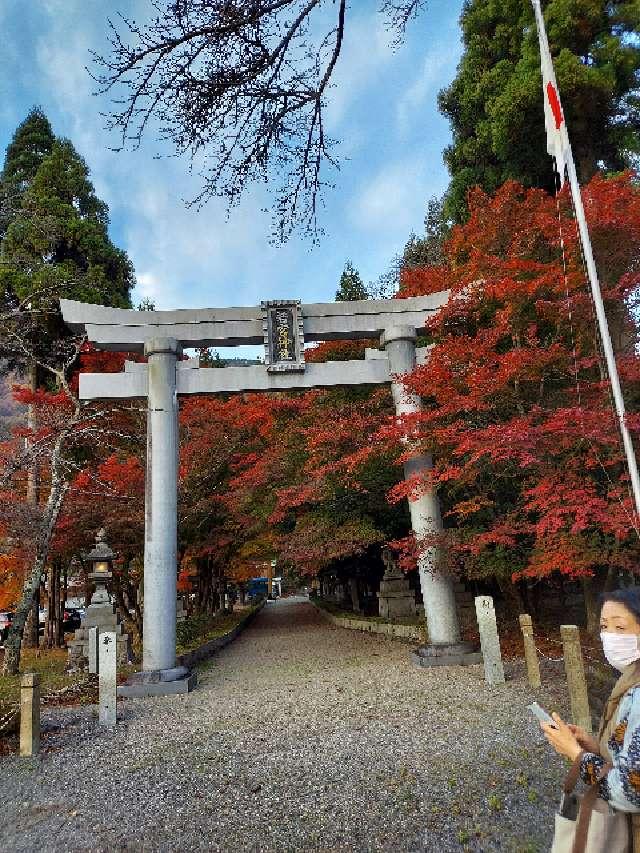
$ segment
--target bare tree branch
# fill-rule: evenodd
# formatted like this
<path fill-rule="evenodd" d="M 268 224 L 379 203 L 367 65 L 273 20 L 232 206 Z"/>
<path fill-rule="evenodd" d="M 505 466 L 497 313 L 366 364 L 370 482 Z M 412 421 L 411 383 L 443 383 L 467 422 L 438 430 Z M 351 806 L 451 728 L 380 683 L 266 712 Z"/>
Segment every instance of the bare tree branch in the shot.
<path fill-rule="evenodd" d="M 178 154 L 187 155 L 202 179 L 202 189 L 191 203 L 200 206 L 215 196 L 225 198 L 230 209 L 238 203 L 247 187 L 255 182 L 276 183 L 273 219 L 275 240 L 283 243 L 299 225 L 316 239 L 319 233 L 317 211 L 321 192 L 329 185 L 323 175 L 323 166 L 339 168 L 334 151 L 336 141 L 326 136 L 323 119 L 326 97 L 341 51 L 345 34 L 346 0 L 171 0 L 165 4 L 152 3 L 158 17 L 143 27 L 121 16 L 119 28 L 110 20 L 111 55 L 93 54 L 99 70 L 94 76 L 102 92 L 114 94 L 114 111 L 107 116 L 107 127 L 119 133 L 121 146 L 139 146 L 151 121 L 158 129 L 159 138 L 170 143 Z M 384 0 L 381 10 L 399 41 L 425 0 Z M 320 13 L 329 6 L 336 10 L 335 25 L 323 34 Z"/>

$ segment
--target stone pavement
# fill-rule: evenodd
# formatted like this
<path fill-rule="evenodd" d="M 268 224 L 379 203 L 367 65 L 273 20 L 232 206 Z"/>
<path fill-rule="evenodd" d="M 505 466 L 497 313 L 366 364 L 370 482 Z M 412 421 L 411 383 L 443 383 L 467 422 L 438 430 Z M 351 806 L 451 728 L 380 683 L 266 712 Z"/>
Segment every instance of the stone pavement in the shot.
<path fill-rule="evenodd" d="M 304 598 L 293 598 L 268 603 L 246 632 L 200 670 L 201 686 L 191 695 L 119 702 L 120 722 L 115 732 L 98 728 L 95 708 L 50 708 L 43 714 L 44 748 L 39 760 L 0 758 L 0 852 L 9 851 L 256 851 L 413 851 L 494 850 L 531 851 L 548 849 L 553 812 L 563 767 L 547 747 L 524 706 L 535 697 L 545 706 L 563 711 L 563 694 L 545 688 L 536 695 L 526 686 L 523 664 L 507 666 L 507 684 L 488 688 L 481 667 L 418 669 L 408 663 L 408 645 L 383 637 L 332 627 Z"/>

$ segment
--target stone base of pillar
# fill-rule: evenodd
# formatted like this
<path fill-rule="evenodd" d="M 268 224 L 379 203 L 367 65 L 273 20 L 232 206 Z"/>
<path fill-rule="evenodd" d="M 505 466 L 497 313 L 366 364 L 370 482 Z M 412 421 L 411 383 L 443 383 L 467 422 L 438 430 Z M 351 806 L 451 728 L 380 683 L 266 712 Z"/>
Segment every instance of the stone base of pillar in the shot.
<path fill-rule="evenodd" d="M 90 604 L 81 623 L 81 627 L 75 631 L 74 636 L 67 644 L 68 652 L 67 671 L 88 671 L 89 659 L 89 629 L 97 626 L 99 634 L 109 630 L 117 633 L 117 664 L 124 667 L 132 660 L 132 653 L 130 637 L 125 632 L 116 607 L 108 602 Z"/>
<path fill-rule="evenodd" d="M 413 664 L 422 667 L 447 666 L 465 666 L 483 664 L 482 653 L 474 650 L 471 644 L 464 642 L 459 643 L 433 644 L 422 646 L 410 653 L 410 659 Z"/>
<path fill-rule="evenodd" d="M 409 581 L 401 570 L 397 569 L 386 572 L 380 584 L 380 588 L 377 594 L 379 602 L 379 615 L 385 619 L 406 618 L 415 616 L 416 612 L 415 594 L 410 587 Z"/>
<path fill-rule="evenodd" d="M 153 671 L 142 671 L 133 673 L 125 684 L 118 687 L 117 691 L 118 697 L 135 698 L 169 695 L 191 692 L 197 684 L 197 673 L 189 671 L 186 667 L 177 667 L 172 669 Z"/>
<path fill-rule="evenodd" d="M 184 600 L 182 597 L 178 597 L 177 601 L 176 616 L 176 622 L 179 623 L 184 622 L 188 617 L 187 609 L 186 609 Z"/>

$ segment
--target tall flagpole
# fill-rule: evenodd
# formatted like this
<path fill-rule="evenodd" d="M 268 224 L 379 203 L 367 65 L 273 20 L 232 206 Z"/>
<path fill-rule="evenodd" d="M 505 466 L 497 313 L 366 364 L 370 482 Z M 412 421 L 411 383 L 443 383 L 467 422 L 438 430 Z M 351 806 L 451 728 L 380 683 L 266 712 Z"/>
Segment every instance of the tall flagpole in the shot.
<path fill-rule="evenodd" d="M 640 477 L 632 439 L 625 421 L 626 411 L 603 301 L 579 184 L 572 151 L 569 141 L 565 121 L 560 130 L 566 136 L 564 151 L 568 177 L 586 265 L 602 342 L 619 425 L 629 470 L 636 512 L 636 521 L 640 521 Z M 532 0 L 538 29 L 542 55 L 551 56 L 542 12 L 539 0 Z"/>

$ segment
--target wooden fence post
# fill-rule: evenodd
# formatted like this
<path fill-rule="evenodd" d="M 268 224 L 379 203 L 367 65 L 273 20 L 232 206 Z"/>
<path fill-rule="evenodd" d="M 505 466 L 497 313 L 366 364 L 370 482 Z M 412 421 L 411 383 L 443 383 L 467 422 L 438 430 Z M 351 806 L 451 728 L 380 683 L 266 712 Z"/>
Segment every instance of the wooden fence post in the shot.
<path fill-rule="evenodd" d="M 22 675 L 20 695 L 21 700 L 20 717 L 20 755 L 24 757 L 38 755 L 40 747 L 40 676 L 36 673 L 26 673 Z"/>
<path fill-rule="evenodd" d="M 524 648 L 528 679 L 530 686 L 534 688 L 541 688 L 541 680 L 539 662 L 533 634 L 533 628 L 532 617 L 527 614 L 522 614 L 518 617 L 523 636 Z"/>
<path fill-rule="evenodd" d="M 567 678 L 573 722 L 589 733 L 592 732 L 591 716 L 590 712 L 586 681 L 578 627 L 574 625 L 561 625 L 560 630 L 563 645 L 565 670 Z"/>

